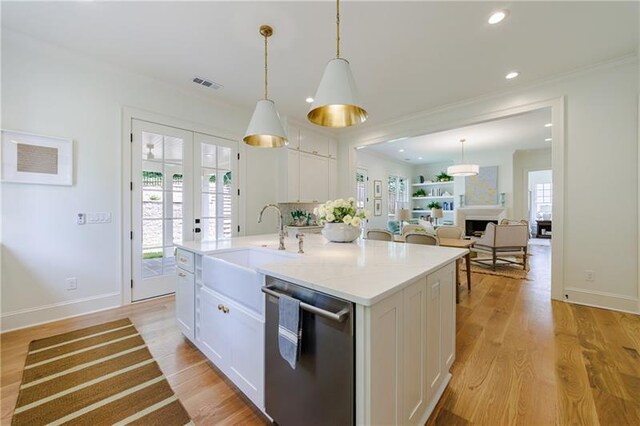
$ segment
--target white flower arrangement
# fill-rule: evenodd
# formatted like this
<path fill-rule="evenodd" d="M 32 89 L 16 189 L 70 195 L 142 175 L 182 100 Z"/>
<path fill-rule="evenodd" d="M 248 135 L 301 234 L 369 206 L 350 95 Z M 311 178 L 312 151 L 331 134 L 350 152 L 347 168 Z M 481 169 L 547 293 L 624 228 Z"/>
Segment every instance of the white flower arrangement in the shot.
<path fill-rule="evenodd" d="M 322 205 L 314 209 L 318 224 L 331 223 L 342 223 L 356 227 L 356 228 L 360 226 L 362 220 L 370 218 L 370 213 L 366 210 L 356 209 L 356 201 L 352 196 L 346 200 L 342 199 L 333 200 L 328 201 Z"/>

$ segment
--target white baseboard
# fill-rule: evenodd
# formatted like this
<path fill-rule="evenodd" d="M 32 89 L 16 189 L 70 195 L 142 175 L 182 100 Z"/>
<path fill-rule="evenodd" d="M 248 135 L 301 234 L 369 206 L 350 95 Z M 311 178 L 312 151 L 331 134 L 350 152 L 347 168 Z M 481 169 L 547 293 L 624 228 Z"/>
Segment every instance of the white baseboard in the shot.
<path fill-rule="evenodd" d="M 562 299 L 567 302 L 579 304 L 594 307 L 607 309 L 636 314 L 640 314 L 639 300 L 637 298 L 610 293 L 584 289 L 573 287 L 564 287 L 564 295 L 569 296 Z"/>
<path fill-rule="evenodd" d="M 0 318 L 0 328 L 3 333 L 7 331 L 19 329 L 77 316 L 121 306 L 121 292 L 114 292 L 106 294 L 41 306 L 3 313 Z"/>

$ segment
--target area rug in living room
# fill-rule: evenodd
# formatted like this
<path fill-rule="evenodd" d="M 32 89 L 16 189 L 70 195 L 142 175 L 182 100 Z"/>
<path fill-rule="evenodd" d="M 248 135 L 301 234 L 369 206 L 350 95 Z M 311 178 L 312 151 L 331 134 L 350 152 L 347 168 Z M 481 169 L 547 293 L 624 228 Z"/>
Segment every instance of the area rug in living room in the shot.
<path fill-rule="evenodd" d="M 174 393 L 139 333 L 129 319 L 122 319 L 30 342 L 12 425 L 55 425 L 68 424 L 107 425 L 146 424 L 181 425 L 193 424 L 188 414 Z"/>
<path fill-rule="evenodd" d="M 473 273 L 489 275 L 500 276 L 517 279 L 526 280 L 529 269 L 529 265 L 527 265 L 527 270 L 523 270 L 522 266 L 518 265 L 514 265 L 507 263 L 498 263 L 494 272 L 490 266 L 483 266 L 471 263 L 471 272 Z M 466 271 L 466 264 L 462 261 L 460 269 L 462 271 Z M 482 260 L 490 260 L 490 258 L 482 258 Z M 510 259 L 515 261 L 515 258 Z M 529 258 L 532 255 L 528 255 Z"/>

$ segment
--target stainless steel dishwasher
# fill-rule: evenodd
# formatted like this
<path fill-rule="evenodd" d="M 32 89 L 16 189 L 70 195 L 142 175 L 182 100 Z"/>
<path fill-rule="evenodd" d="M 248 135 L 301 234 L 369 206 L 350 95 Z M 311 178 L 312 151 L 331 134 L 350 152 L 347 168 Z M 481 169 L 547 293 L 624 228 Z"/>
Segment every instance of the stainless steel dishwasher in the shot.
<path fill-rule="evenodd" d="M 266 295 L 265 354 L 265 410 L 276 423 L 283 426 L 296 425 L 350 425 L 355 423 L 355 380 L 354 365 L 355 361 L 354 338 L 355 311 L 352 303 L 268 276 L 263 291 Z M 278 344 L 278 296 L 283 293 L 301 301 L 302 331 L 300 356 L 294 370 L 280 355 Z"/>

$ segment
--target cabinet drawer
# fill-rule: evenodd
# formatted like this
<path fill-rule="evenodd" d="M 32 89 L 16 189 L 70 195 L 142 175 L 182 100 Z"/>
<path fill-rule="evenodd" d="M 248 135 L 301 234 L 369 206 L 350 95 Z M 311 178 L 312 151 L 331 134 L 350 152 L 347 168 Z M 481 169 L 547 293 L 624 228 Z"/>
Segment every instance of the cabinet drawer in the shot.
<path fill-rule="evenodd" d="M 176 261 L 179 267 L 189 272 L 194 272 L 194 255 L 192 252 L 186 251 L 182 249 L 177 249 L 176 257 Z"/>

